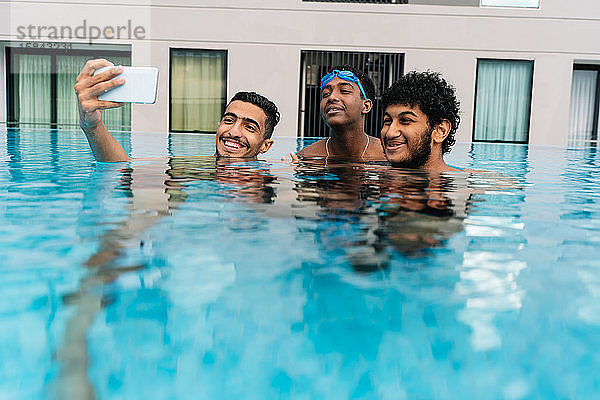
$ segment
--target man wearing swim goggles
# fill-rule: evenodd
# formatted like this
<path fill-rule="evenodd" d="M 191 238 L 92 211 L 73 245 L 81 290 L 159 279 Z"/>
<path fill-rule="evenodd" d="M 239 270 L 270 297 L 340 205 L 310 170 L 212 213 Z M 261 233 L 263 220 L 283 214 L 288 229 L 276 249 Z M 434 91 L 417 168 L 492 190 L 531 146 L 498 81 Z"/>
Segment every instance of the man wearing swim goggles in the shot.
<path fill-rule="evenodd" d="M 324 76 L 321 81 L 320 90 L 322 91 L 327 84 L 333 80 L 336 76 L 343 80 L 357 84 L 362 94 L 364 99 L 369 99 L 365 92 L 359 79 L 353 72 L 344 70 L 340 71 L 340 70 L 335 69 Z"/>
<path fill-rule="evenodd" d="M 366 116 L 371 110 L 373 106 L 372 99 L 375 91 L 373 83 L 369 77 L 361 71 L 349 66 L 345 66 L 334 69 L 323 77 L 321 81 L 321 100 L 320 104 L 321 114 L 330 131 L 329 137 L 316 142 L 298 152 L 296 156 L 305 158 L 318 157 L 349 159 L 356 161 L 376 161 L 385 160 L 380 140 L 375 137 L 368 136 L 364 129 Z"/>

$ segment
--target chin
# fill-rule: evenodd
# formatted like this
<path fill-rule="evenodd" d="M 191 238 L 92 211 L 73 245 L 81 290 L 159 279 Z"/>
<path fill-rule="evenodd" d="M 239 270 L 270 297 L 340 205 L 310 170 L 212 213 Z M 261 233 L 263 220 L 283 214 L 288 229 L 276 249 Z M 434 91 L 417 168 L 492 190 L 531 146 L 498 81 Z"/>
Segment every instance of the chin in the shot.
<path fill-rule="evenodd" d="M 389 163 L 393 165 L 391 166 L 394 166 L 403 162 L 405 160 L 400 157 L 395 156 L 392 154 L 388 154 L 388 153 L 384 151 L 384 154 Z"/>
<path fill-rule="evenodd" d="M 340 116 L 334 116 L 329 118 L 325 118 L 325 122 L 328 126 L 332 127 L 346 125 L 348 121 L 347 120 L 347 119 Z"/>
<path fill-rule="evenodd" d="M 407 165 L 410 164 L 410 161 L 403 157 L 400 157 L 392 155 L 385 154 L 388 161 L 391 165 L 392 167 L 401 168 L 411 168 L 411 167 Z"/>

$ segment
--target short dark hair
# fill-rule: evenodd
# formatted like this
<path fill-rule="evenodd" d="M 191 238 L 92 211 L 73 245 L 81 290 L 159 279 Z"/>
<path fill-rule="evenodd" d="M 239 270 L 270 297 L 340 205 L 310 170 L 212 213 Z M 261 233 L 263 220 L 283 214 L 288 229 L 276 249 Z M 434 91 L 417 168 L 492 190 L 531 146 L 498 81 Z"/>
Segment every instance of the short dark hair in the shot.
<path fill-rule="evenodd" d="M 342 71 L 349 71 L 355 74 L 360 81 L 364 91 L 367 96 L 371 101 L 375 101 L 375 87 L 373 82 L 369 76 L 365 72 L 358 68 L 350 65 L 342 65 L 333 67 L 329 72 L 333 71 L 335 69 Z"/>
<path fill-rule="evenodd" d="M 262 109 L 266 116 L 264 138 L 268 139 L 271 137 L 275 127 L 280 122 L 280 114 L 277 107 L 274 102 L 271 101 L 265 97 L 255 92 L 250 92 L 240 91 L 233 96 L 227 105 L 228 105 L 237 100 L 250 103 Z"/>
<path fill-rule="evenodd" d="M 411 71 L 404 75 L 383 93 L 382 98 L 382 104 L 384 109 L 391 105 L 401 104 L 405 104 L 413 107 L 418 106 L 427 117 L 430 129 L 439 124 L 444 120 L 448 120 L 451 125 L 450 132 L 442 144 L 442 154 L 448 153 L 456 141 L 454 136 L 460 122 L 460 104 L 456 97 L 455 88 L 444 80 L 440 73 L 432 71 L 419 72 L 415 71 Z"/>

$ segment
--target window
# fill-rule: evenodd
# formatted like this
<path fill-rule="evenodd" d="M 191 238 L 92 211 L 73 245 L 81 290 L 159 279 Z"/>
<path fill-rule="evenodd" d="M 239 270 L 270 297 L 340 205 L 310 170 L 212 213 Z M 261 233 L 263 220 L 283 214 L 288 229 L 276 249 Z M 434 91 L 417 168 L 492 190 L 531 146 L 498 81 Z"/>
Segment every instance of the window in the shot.
<path fill-rule="evenodd" d="M 308 2 L 324 2 L 347 3 L 358 3 L 381 4 L 408 4 L 431 5 L 465 6 L 472 6 L 479 7 L 479 0 L 302 0 Z"/>
<path fill-rule="evenodd" d="M 539 0 L 481 0 L 481 6 L 509 7 L 530 8 L 539 8 Z"/>
<path fill-rule="evenodd" d="M 88 59 L 105 58 L 117 65 L 130 65 L 130 51 L 86 50 L 78 49 L 64 50 L 6 47 L 8 86 L 8 99 L 7 106 L 9 127 L 68 128 L 77 128 L 79 124 L 79 116 L 76 96 L 74 92 L 74 84 L 79 73 Z M 131 126 L 131 108 L 127 103 L 124 107 L 103 111 L 103 120 L 109 129 L 118 130 L 129 130 Z"/>
<path fill-rule="evenodd" d="M 373 109 L 367 116 L 365 129 L 367 133 L 373 136 L 378 136 L 382 126 L 383 111 L 381 105 L 381 93 L 403 74 L 403 55 L 395 53 L 340 52 L 324 51 L 302 51 L 299 123 L 299 137 L 323 137 L 328 136 L 328 129 L 320 115 L 320 79 L 335 66 L 344 65 L 352 65 L 362 70 L 370 76 L 375 86 L 375 96 Z"/>
<path fill-rule="evenodd" d="M 305 2 L 323 2 L 346 3 L 358 3 L 381 4 L 403 4 L 426 5 L 466 6 L 472 6 L 477 7 L 481 6 L 486 7 L 508 7 L 531 8 L 539 8 L 540 0 L 302 0 Z"/>
<path fill-rule="evenodd" d="M 327 2 L 348 3 L 362 3 L 385 4 L 407 4 L 408 0 L 304 0 L 302 1 L 311 2 Z"/>
<path fill-rule="evenodd" d="M 422 4 L 440 6 L 466 6 L 479 7 L 479 0 L 301 0 L 304 1 L 318 3 L 358 3 L 381 4 Z"/>
<path fill-rule="evenodd" d="M 227 51 L 215 50 L 171 49 L 170 88 L 170 132 L 188 132 L 211 133 L 215 132 L 225 107 L 227 86 L 226 77 Z"/>
<path fill-rule="evenodd" d="M 600 85 L 600 65 L 581 65 L 575 64 L 573 71 L 570 106 L 569 133 L 569 143 L 587 141 L 594 141 L 598 139 L 599 121 Z"/>
<path fill-rule="evenodd" d="M 473 141 L 509 142 L 514 143 L 527 143 L 528 139 L 533 71 L 533 62 L 520 60 L 501 60 L 479 59 L 477 65 L 474 126 Z"/>

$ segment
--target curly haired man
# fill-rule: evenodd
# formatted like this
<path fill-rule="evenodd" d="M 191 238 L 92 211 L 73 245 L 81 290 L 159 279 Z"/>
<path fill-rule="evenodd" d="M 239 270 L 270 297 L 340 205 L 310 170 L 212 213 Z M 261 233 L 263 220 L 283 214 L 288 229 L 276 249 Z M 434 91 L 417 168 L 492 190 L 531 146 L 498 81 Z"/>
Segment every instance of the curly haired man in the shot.
<path fill-rule="evenodd" d="M 455 142 L 455 133 L 460 123 L 459 106 L 454 87 L 447 83 L 439 73 L 430 71 L 422 72 L 413 71 L 406 74 L 385 91 L 382 98 L 385 110 L 381 138 L 384 152 L 387 159 L 394 167 L 426 170 L 430 172 L 461 171 L 463 169 L 446 164 L 443 158 L 444 154 L 448 153 Z"/>

